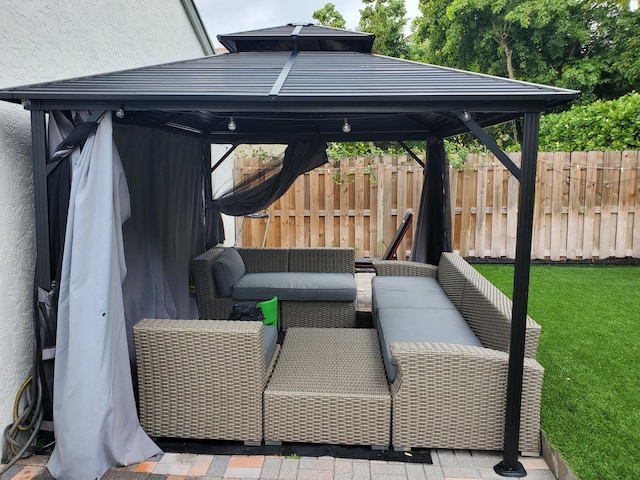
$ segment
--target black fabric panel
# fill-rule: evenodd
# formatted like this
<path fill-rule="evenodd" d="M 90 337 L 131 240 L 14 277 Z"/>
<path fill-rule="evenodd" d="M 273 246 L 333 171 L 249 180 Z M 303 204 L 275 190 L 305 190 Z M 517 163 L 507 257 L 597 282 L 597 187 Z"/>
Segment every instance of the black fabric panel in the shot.
<path fill-rule="evenodd" d="M 425 178 L 421 198 L 419 213 L 415 228 L 415 234 L 410 259 L 413 261 L 437 265 L 442 251 L 451 251 L 451 223 L 449 199 L 448 176 L 446 154 L 443 141 L 439 138 L 433 138 L 428 141 L 427 158 L 425 169 Z"/>
<path fill-rule="evenodd" d="M 262 171 L 236 185 L 216 199 L 211 202 L 208 217 L 214 230 L 212 237 L 217 244 L 224 240 L 224 233 L 221 228 L 221 213 L 234 216 L 241 216 L 257 212 L 266 208 L 285 193 L 299 176 L 327 162 L 326 143 L 318 138 L 308 140 L 298 140 L 288 146 L 285 152 L 281 170 L 278 174 L 269 177 Z"/>

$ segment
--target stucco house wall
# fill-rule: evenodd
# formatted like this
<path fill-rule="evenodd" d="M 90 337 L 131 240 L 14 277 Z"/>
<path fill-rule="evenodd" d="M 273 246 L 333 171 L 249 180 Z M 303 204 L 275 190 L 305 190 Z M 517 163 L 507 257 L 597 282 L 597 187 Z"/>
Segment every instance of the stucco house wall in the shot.
<path fill-rule="evenodd" d="M 118 70 L 202 56 L 212 52 L 212 47 L 196 14 L 191 0 L 135 0 L 63 0 L 52 2 L 29 0 L 2 0 L 0 7 L 0 88 Z M 31 157 L 30 114 L 18 105 L 0 102 L 0 431 L 12 421 L 13 402 L 19 387 L 26 378 L 32 361 L 33 318 L 32 295 L 35 261 L 35 235 Z"/>

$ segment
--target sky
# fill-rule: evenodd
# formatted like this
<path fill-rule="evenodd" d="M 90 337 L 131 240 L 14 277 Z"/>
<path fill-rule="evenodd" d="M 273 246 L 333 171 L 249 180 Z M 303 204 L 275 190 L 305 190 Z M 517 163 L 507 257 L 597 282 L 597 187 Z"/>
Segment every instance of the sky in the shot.
<path fill-rule="evenodd" d="M 346 22 L 347 29 L 355 30 L 360 18 L 359 10 L 363 8 L 362 0 L 239 0 L 232 2 L 217 0 L 194 0 L 211 39 L 216 47 L 221 47 L 216 38 L 218 34 L 225 34 L 285 25 L 289 23 L 318 23 L 311 17 L 314 11 L 320 9 L 328 3 L 333 3 Z M 405 0 L 408 21 L 407 25 L 411 24 L 411 19 L 418 15 L 418 0 Z"/>

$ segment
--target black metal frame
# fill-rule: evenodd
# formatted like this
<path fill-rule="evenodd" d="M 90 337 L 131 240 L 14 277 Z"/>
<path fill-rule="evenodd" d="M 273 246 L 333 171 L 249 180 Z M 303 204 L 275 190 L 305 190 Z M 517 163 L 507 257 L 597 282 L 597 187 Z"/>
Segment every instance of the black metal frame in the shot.
<path fill-rule="evenodd" d="M 35 206 L 36 232 L 36 285 L 46 290 L 51 288 L 50 256 L 48 200 L 47 175 L 47 148 L 46 131 L 45 112 L 41 110 L 33 110 L 31 114 L 33 174 Z"/>
<path fill-rule="evenodd" d="M 507 391 L 504 450 L 503 461 L 494 468 L 497 473 L 507 477 L 521 477 L 526 475 L 526 471 L 518 461 L 520 422 L 526 320 L 528 304 L 528 291 L 530 268 L 530 254 L 532 238 L 532 225 L 534 202 L 539 120 L 540 111 L 524 113 L 524 129 L 521 167 L 505 165 L 520 181 L 519 212 L 517 230 L 511 337 Z M 45 121 L 45 110 L 31 110 L 35 207 L 37 248 L 36 285 L 48 290 L 51 286 L 49 236 L 49 225 L 47 191 L 47 151 Z M 495 153 L 497 145 L 487 146 Z M 507 155 L 500 150 L 503 154 L 496 156 L 501 160 Z M 483 135 L 476 135 L 484 144 Z M 478 127 L 470 130 L 478 134 Z"/>

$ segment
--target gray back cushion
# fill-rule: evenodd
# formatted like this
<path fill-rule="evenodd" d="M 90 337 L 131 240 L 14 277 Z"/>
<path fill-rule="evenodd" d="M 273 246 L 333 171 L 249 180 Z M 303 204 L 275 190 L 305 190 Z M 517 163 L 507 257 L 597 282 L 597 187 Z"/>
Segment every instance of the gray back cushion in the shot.
<path fill-rule="evenodd" d="M 226 248 L 213 265 L 213 271 L 217 289 L 222 296 L 231 297 L 231 290 L 234 284 L 244 276 L 246 272 L 244 261 L 238 252 L 235 248 Z"/>
<path fill-rule="evenodd" d="M 270 364 L 271 360 L 276 349 L 278 337 L 278 332 L 276 326 L 264 325 L 264 340 L 265 366 L 268 368 Z"/>

